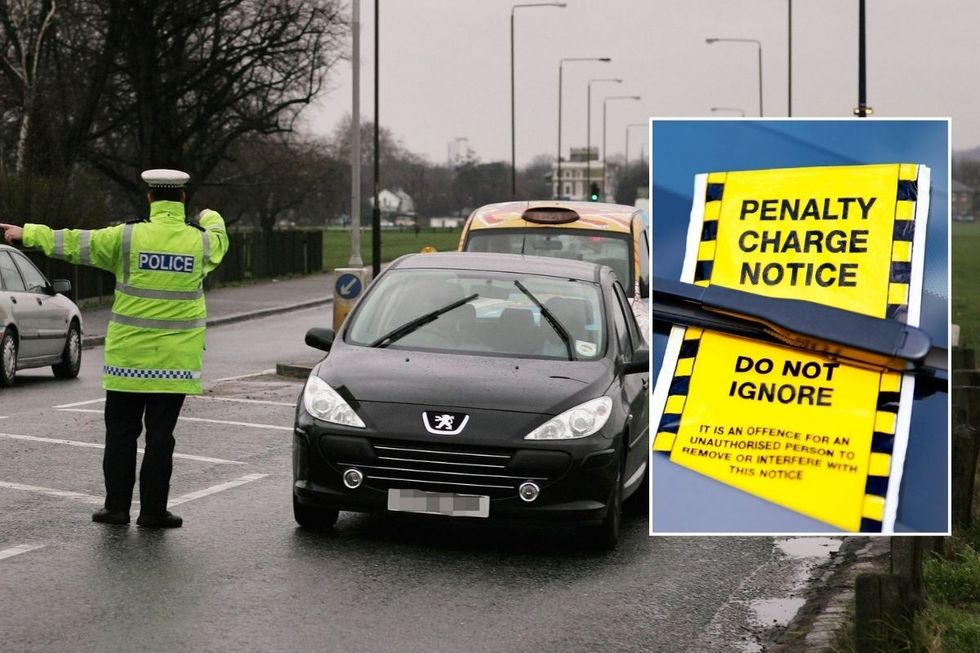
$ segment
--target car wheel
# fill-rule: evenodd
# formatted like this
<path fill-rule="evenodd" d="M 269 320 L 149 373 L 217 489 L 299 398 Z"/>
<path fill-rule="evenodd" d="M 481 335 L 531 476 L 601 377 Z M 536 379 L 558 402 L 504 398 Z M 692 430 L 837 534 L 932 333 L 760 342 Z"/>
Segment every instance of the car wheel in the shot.
<path fill-rule="evenodd" d="M 51 366 L 55 376 L 59 378 L 76 378 L 79 372 L 81 359 L 81 338 L 80 329 L 77 322 L 72 321 L 60 362 Z"/>
<path fill-rule="evenodd" d="M 584 534 L 587 543 L 591 548 L 599 550 L 612 550 L 617 546 L 619 539 L 623 504 L 622 495 L 622 488 L 623 478 L 622 465 L 620 465 L 615 481 L 606 516 L 600 525 L 585 527 Z"/>
<path fill-rule="evenodd" d="M 17 342 L 13 329 L 7 328 L 0 339 L 0 387 L 8 387 L 13 385 L 17 366 Z"/>
<path fill-rule="evenodd" d="M 293 499 L 293 510 L 295 520 L 300 527 L 310 530 L 326 530 L 331 528 L 337 521 L 339 514 L 339 510 L 312 507 L 300 504 L 294 494 Z"/>

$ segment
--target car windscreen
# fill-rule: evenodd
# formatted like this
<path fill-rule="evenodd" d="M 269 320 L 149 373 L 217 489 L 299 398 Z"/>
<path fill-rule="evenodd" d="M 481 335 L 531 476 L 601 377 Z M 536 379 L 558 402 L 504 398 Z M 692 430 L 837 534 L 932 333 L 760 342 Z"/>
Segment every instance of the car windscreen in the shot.
<path fill-rule="evenodd" d="M 389 271 L 378 280 L 354 315 L 346 337 L 348 342 L 359 345 L 479 355 L 568 360 L 597 360 L 605 353 L 605 319 L 599 287 L 594 283 L 567 279 L 498 272 L 415 269 Z"/>
<path fill-rule="evenodd" d="M 633 255 L 631 251 L 631 242 L 628 234 L 601 232 L 578 229 L 535 228 L 531 229 L 478 229 L 470 232 L 464 247 L 466 251 L 520 254 L 580 260 L 611 267 L 626 289 L 633 289 Z"/>

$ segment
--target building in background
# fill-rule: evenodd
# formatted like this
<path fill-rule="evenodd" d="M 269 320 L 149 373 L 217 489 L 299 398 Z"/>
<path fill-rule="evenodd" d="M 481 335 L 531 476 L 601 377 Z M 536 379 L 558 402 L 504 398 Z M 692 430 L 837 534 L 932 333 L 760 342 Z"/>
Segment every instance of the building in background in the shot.
<path fill-rule="evenodd" d="M 975 215 L 974 211 L 975 205 L 974 199 L 975 195 L 975 190 L 971 187 L 954 179 L 952 181 L 952 214 L 953 220 L 960 221 L 967 221 L 971 222 L 975 220 Z"/>
<path fill-rule="evenodd" d="M 475 158 L 475 153 L 470 145 L 467 137 L 455 137 L 447 144 L 447 166 L 451 172 L 461 165 Z"/>
<path fill-rule="evenodd" d="M 601 191 L 603 187 L 604 175 L 603 163 L 599 159 L 597 147 L 587 148 L 571 148 L 569 160 L 561 160 L 561 179 L 556 181 L 557 163 L 553 163 L 548 179 L 552 190 L 552 196 L 562 199 L 586 201 L 590 199 L 591 186 L 594 182 Z M 607 179 L 605 197 L 602 201 L 612 197 L 613 187 L 611 180 Z M 558 182 L 560 181 L 560 193 Z"/>

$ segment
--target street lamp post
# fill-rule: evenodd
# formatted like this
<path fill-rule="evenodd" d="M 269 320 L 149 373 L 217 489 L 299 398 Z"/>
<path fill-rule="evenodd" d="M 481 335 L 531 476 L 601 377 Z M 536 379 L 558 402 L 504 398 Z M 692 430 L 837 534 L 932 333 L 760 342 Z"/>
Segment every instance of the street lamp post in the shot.
<path fill-rule="evenodd" d="M 374 5 L 374 104 L 373 161 L 374 184 L 373 189 L 372 232 L 372 278 L 376 278 L 380 274 L 381 264 L 381 231 L 380 224 L 381 218 L 379 198 L 380 190 L 380 131 L 379 96 L 379 0 L 375 0 Z"/>
<path fill-rule="evenodd" d="M 588 189 L 591 187 L 591 158 L 590 154 L 591 148 L 591 84 L 603 82 L 622 83 L 622 79 L 616 78 L 603 78 L 599 79 L 590 79 L 587 85 L 587 132 L 586 169 L 585 188 Z M 587 194 L 590 191 L 586 190 Z"/>
<path fill-rule="evenodd" d="M 363 268 L 363 261 L 361 255 L 360 185 L 361 159 L 360 133 L 360 0 L 353 0 L 352 7 L 352 101 L 351 166 L 351 252 L 348 264 L 351 268 Z"/>
<path fill-rule="evenodd" d="M 606 179 L 608 175 L 607 162 L 606 139 L 606 131 L 607 103 L 611 100 L 633 100 L 637 101 L 642 98 L 639 96 L 613 96 L 604 98 L 603 103 L 603 158 L 602 189 L 602 199 L 605 200 L 606 194 Z"/>
<path fill-rule="evenodd" d="M 763 117 L 763 89 L 762 82 L 763 78 L 762 71 L 762 52 L 761 41 L 754 39 L 728 38 L 707 38 L 705 43 L 710 44 L 718 42 L 727 42 L 754 43 L 758 49 L 758 66 L 759 88 L 759 116 Z"/>
<path fill-rule="evenodd" d="M 629 132 L 630 128 L 639 127 L 648 127 L 648 123 L 633 123 L 626 126 L 626 143 L 625 141 L 626 151 L 625 156 L 627 169 L 629 165 Z M 642 164 L 642 157 L 641 162 Z"/>
<path fill-rule="evenodd" d="M 533 3 L 513 5 L 511 10 L 510 23 L 510 47 L 511 81 L 511 107 L 512 139 L 512 166 L 511 175 L 512 197 L 516 197 L 516 131 L 515 92 L 515 68 L 514 45 L 514 30 L 515 10 L 520 8 L 541 7 L 554 7 L 563 8 L 567 6 L 565 2 L 551 2 L 549 3 Z"/>
<path fill-rule="evenodd" d="M 727 111 L 738 112 L 743 118 L 745 115 L 744 109 L 736 107 L 711 107 L 710 111 L 714 112 Z"/>
<path fill-rule="evenodd" d="M 558 100 L 558 138 L 556 178 L 556 198 L 561 199 L 561 137 L 562 115 L 562 88 L 563 66 L 565 62 L 599 62 L 608 63 L 612 58 L 604 57 L 599 58 L 560 58 L 559 69 Z"/>
<path fill-rule="evenodd" d="M 867 106 L 866 91 L 866 39 L 865 16 L 865 0 L 859 0 L 859 43 L 858 66 L 858 107 L 854 113 L 859 117 L 867 117 L 869 110 Z"/>

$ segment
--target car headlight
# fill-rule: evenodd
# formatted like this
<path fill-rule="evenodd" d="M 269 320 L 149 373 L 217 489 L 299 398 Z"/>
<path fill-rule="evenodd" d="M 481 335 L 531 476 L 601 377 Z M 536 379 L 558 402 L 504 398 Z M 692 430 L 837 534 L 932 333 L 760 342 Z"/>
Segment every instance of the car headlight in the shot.
<path fill-rule="evenodd" d="M 609 397 L 604 396 L 583 403 L 556 416 L 532 431 L 524 438 L 531 440 L 557 440 L 582 438 L 593 434 L 600 430 L 606 423 L 611 413 L 612 401 Z"/>
<path fill-rule="evenodd" d="M 306 411 L 315 418 L 327 422 L 360 428 L 365 428 L 365 424 L 341 396 L 327 383 L 315 375 L 311 375 L 306 384 L 303 395 L 303 404 Z"/>

